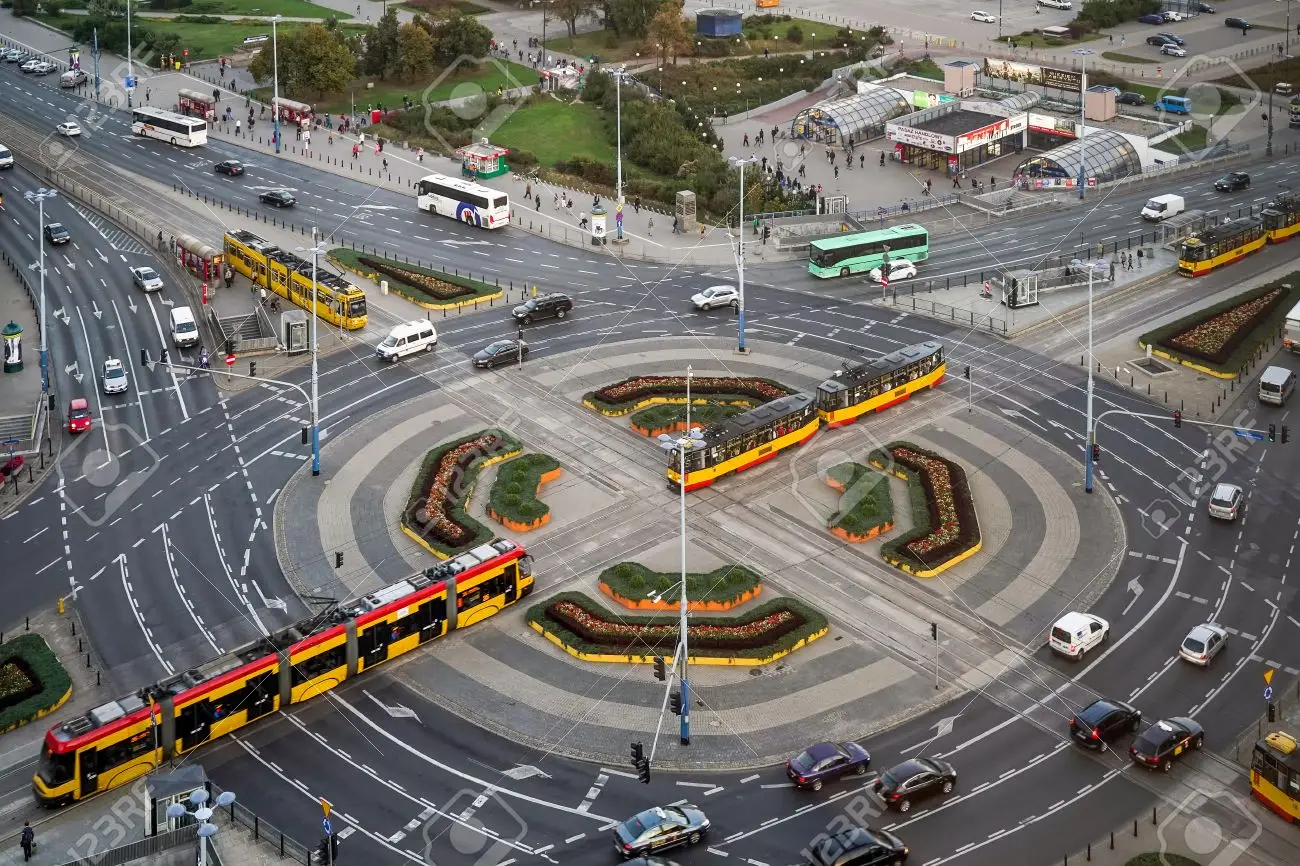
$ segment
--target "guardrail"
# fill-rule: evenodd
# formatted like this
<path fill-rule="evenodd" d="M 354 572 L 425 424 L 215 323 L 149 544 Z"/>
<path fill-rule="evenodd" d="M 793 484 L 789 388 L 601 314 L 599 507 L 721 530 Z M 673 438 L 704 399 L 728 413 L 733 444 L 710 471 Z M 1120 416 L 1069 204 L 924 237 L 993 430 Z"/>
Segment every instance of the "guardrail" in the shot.
<path fill-rule="evenodd" d="M 893 295 L 888 296 L 892 306 L 900 307 L 914 313 L 923 313 L 958 324 L 965 325 L 1005 337 L 1008 333 L 1006 320 L 976 313 L 972 311 L 941 303 L 925 298 L 918 298 L 914 295 Z"/>
<path fill-rule="evenodd" d="M 90 857 L 68 861 L 62 866 L 120 866 L 148 856 L 155 855 L 188 843 L 194 845 L 197 853 L 197 831 L 193 823 L 168 831 L 144 838 L 103 852 Z"/>
<path fill-rule="evenodd" d="M 278 852 L 279 858 L 286 858 L 304 866 L 312 866 L 312 854 L 313 850 L 287 835 L 237 801 L 222 809 L 232 823 L 240 825 L 251 832 L 255 841 Z M 214 801 L 223 790 L 215 783 L 209 783 Z"/>

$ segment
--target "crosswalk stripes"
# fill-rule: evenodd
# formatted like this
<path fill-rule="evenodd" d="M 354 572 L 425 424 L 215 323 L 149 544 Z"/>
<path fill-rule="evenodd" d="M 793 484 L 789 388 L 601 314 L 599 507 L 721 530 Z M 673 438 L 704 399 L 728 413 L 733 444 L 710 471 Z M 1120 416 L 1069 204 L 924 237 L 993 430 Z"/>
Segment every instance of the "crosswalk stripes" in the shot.
<path fill-rule="evenodd" d="M 123 253 L 141 255 L 147 252 L 146 247 L 125 231 L 110 226 L 106 227 L 105 221 L 98 215 L 80 206 L 74 205 L 74 209 L 81 215 L 114 250 Z"/>
<path fill-rule="evenodd" d="M 311 454 L 304 454 L 274 450 L 268 453 L 276 456 L 304 461 L 311 459 Z"/>

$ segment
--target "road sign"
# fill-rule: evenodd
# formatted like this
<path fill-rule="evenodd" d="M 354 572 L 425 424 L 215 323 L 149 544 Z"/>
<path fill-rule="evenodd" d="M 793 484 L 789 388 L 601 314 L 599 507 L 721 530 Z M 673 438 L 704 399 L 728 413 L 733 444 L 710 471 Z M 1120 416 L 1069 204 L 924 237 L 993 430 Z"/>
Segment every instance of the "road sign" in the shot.
<path fill-rule="evenodd" d="M 332 808 L 332 803 L 324 798 L 319 798 L 319 802 L 323 810 L 324 817 L 328 818 Z"/>
<path fill-rule="evenodd" d="M 1264 674 L 1264 680 L 1267 685 L 1271 685 L 1271 681 L 1273 677 L 1274 673 L 1274 668 L 1266 668 Z"/>
<path fill-rule="evenodd" d="M 1239 430 L 1234 430 L 1235 435 L 1240 438 L 1249 439 L 1262 442 L 1265 437 L 1263 433 L 1251 430 Z"/>
<path fill-rule="evenodd" d="M 1273 696 L 1273 691 L 1270 685 L 1265 687 L 1264 694 L 1264 699 L 1267 701 L 1271 701 Z"/>
<path fill-rule="evenodd" d="M 236 356 L 233 354 L 228 354 L 225 358 L 225 364 L 229 367 L 233 367 L 236 362 Z"/>
<path fill-rule="evenodd" d="M 206 305 L 209 301 L 209 284 L 205 281 L 202 285 L 202 304 Z"/>
<path fill-rule="evenodd" d="M 330 819 L 326 817 L 322 819 L 322 826 L 326 836 L 332 836 L 332 827 Z"/>

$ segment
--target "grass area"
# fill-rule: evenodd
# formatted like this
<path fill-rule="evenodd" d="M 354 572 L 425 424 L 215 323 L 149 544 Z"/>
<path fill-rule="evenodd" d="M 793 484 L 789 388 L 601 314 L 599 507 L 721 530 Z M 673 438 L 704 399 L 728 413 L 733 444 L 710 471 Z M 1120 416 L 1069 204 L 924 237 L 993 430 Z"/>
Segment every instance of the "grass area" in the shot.
<path fill-rule="evenodd" d="M 405 2 L 397 4 L 397 8 L 404 9 L 421 14 L 446 14 L 452 12 L 458 12 L 468 15 L 478 15 L 490 12 L 490 8 L 465 0 L 413 0 L 413 2 Z"/>
<path fill-rule="evenodd" d="M 628 420 L 631 424 L 647 430 L 656 431 L 665 429 L 672 425 L 686 422 L 686 406 L 679 404 L 664 404 L 649 407 L 633 413 Z M 729 404 L 709 403 L 690 407 L 690 421 L 692 426 L 707 427 L 749 411 L 754 406 L 744 406 Z"/>
<path fill-rule="evenodd" d="M 1127 64 L 1159 64 L 1163 58 L 1153 58 L 1131 55 L 1118 52 L 1107 51 L 1100 54 L 1103 58 L 1113 62 Z"/>
<path fill-rule="evenodd" d="M 423 83 L 408 84 L 359 78 L 355 92 L 358 106 L 365 104 L 383 105 L 392 108 L 401 108 L 403 96 L 407 96 L 418 105 L 428 102 L 434 103 L 460 96 L 469 96 L 476 92 L 470 85 L 476 85 L 486 92 L 495 92 L 498 87 L 509 89 L 536 84 L 539 80 L 538 73 L 529 67 L 513 63 L 504 64 L 498 61 L 480 63 L 476 66 L 460 65 L 450 75 L 439 72 Z M 316 102 L 317 110 L 335 113 L 350 111 L 351 101 L 349 94 L 345 93 L 334 99 Z M 368 83 L 374 86 L 367 89 Z"/>
<path fill-rule="evenodd" d="M 1263 92 L 1267 93 L 1279 82 L 1300 83 L 1300 57 L 1293 57 L 1289 59 L 1270 63 L 1262 67 L 1244 71 L 1244 75 Z M 1216 80 L 1211 83 L 1240 87 L 1242 83 L 1240 76 L 1235 73 Z M 1275 104 L 1280 100 L 1284 105 L 1288 98 L 1274 96 Z"/>
<path fill-rule="evenodd" d="M 843 49 L 851 42 L 870 39 L 865 32 L 855 31 L 850 34 L 829 23 L 781 16 L 750 16 L 746 17 L 742 36 L 726 38 L 704 38 L 690 31 L 692 42 L 687 54 L 705 57 L 760 55 L 766 50 L 771 54 Z M 552 51 L 584 57 L 598 56 L 603 62 L 636 60 L 655 61 L 658 57 L 651 39 L 622 39 L 611 31 L 600 30 L 579 34 L 575 37 L 563 36 L 546 42 L 547 48 Z M 791 27 L 797 27 L 801 37 L 796 43 L 788 38 Z M 730 43 L 724 48 L 720 43 Z"/>
<path fill-rule="evenodd" d="M 640 563 L 625 561 L 605 569 L 598 580 L 623 599 L 634 601 L 653 597 L 670 604 L 680 603 L 681 581 L 680 572 L 663 573 L 651 570 Z M 708 573 L 686 573 L 686 589 L 688 602 L 729 603 L 761 587 L 761 575 L 743 565 L 733 564 L 720 567 Z"/>
<path fill-rule="evenodd" d="M 535 155 L 541 165 L 550 168 L 560 161 L 581 157 L 611 164 L 616 160 L 614 147 L 604 134 L 605 116 L 598 107 L 583 103 L 566 103 L 550 99 L 539 99 L 514 111 L 492 135 L 492 143 L 515 150 L 526 150 Z"/>
<path fill-rule="evenodd" d="M 220 21 L 216 23 L 199 23 L 166 19 L 143 20 L 136 26 L 175 33 L 181 37 L 181 48 L 189 50 L 189 61 L 210 60 L 223 55 L 231 55 L 238 49 L 244 49 L 243 41 L 245 37 L 270 33 L 270 24 L 249 19 L 237 21 Z M 58 16 L 40 15 L 34 17 L 43 23 L 61 30 L 68 31 L 85 16 Z M 309 25 L 302 23 L 289 22 L 278 26 L 281 33 Z M 344 25 L 343 30 L 354 31 L 365 29 L 353 25 Z"/>
<path fill-rule="evenodd" d="M 1208 131 L 1203 126 L 1194 125 L 1178 135 L 1166 140 L 1166 144 L 1173 144 L 1184 150 L 1191 151 L 1201 150 L 1208 146 Z"/>
<path fill-rule="evenodd" d="M 1200 866 L 1196 861 L 1181 855 L 1165 852 L 1147 853 L 1135 856 L 1126 862 L 1123 866 Z"/>
<path fill-rule="evenodd" d="M 1102 38 L 1102 34 L 1094 32 L 1087 33 L 1081 38 L 1077 39 L 1045 35 L 1041 33 L 1027 31 L 1013 36 L 1004 36 L 1002 40 L 1009 44 L 1014 43 L 1016 48 L 1033 48 L 1037 49 L 1070 46 L 1095 41 Z"/>
<path fill-rule="evenodd" d="M 940 81 L 944 81 L 944 73 L 937 63 L 928 57 L 916 59 L 905 59 L 893 64 L 890 68 L 891 73 L 905 72 L 913 76 Z"/>
<path fill-rule="evenodd" d="M 332 17 L 346 19 L 354 16 L 305 0 L 196 0 L 189 6 L 174 10 L 166 10 L 188 15 L 205 15 L 234 14 L 271 17 L 278 14 L 290 18 L 296 17 L 325 19 Z"/>

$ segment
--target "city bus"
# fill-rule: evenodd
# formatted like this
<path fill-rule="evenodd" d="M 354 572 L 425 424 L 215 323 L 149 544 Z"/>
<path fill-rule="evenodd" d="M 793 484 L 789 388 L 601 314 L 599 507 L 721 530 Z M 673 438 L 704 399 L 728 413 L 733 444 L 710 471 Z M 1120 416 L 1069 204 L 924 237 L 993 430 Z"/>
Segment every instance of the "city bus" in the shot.
<path fill-rule="evenodd" d="M 225 233 L 224 242 L 228 262 L 234 270 L 248 278 L 259 287 L 269 290 L 309 312 L 313 312 L 312 263 L 284 250 L 247 231 L 239 230 Z M 328 323 L 350 330 L 362 329 L 368 321 L 367 305 L 364 291 L 320 267 L 318 261 L 316 271 L 315 314 Z"/>
<path fill-rule="evenodd" d="M 905 224 L 874 231 L 840 235 L 810 242 L 809 273 L 820 278 L 843 277 L 854 273 L 867 272 L 883 265 L 886 253 L 891 261 L 902 259 L 918 262 L 928 259 L 928 231 L 920 225 Z"/>
<path fill-rule="evenodd" d="M 132 131 L 134 135 L 154 138 L 185 147 L 194 147 L 207 144 L 208 123 L 202 119 L 183 115 L 149 106 L 135 107 L 132 112 Z"/>
<path fill-rule="evenodd" d="M 881 411 L 909 399 L 912 394 L 923 389 L 937 387 L 943 380 L 946 370 L 943 346 L 934 340 L 901 349 L 877 359 L 837 371 L 833 377 L 819 385 L 817 391 L 817 408 L 822 423 L 829 429 L 852 423 L 869 411 Z"/>
<path fill-rule="evenodd" d="M 1254 747 L 1251 764 L 1250 783 L 1253 795 L 1281 817 L 1292 823 L 1300 821 L 1300 756 L 1297 752 L 1297 740 L 1288 734 L 1281 732 L 1274 732 L 1257 741 Z"/>
<path fill-rule="evenodd" d="M 1219 267 L 1229 264 L 1264 247 L 1267 241 L 1267 237 L 1262 220 L 1257 217 L 1243 217 L 1219 225 L 1201 232 L 1198 237 L 1189 238 L 1180 245 L 1178 267 L 1180 274 L 1191 277 L 1204 275 Z"/>
<path fill-rule="evenodd" d="M 1300 194 L 1287 192 L 1278 195 L 1264 206 L 1261 215 L 1269 243 L 1277 243 L 1287 239 L 1300 231 Z"/>
<path fill-rule="evenodd" d="M 507 194 L 463 179 L 434 174 L 421 179 L 416 183 L 417 206 L 420 210 L 459 220 L 466 224 L 494 230 L 510 224 L 511 216 Z"/>

